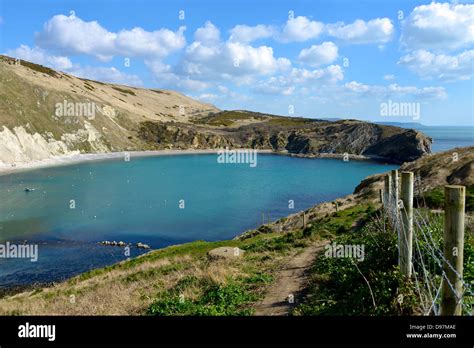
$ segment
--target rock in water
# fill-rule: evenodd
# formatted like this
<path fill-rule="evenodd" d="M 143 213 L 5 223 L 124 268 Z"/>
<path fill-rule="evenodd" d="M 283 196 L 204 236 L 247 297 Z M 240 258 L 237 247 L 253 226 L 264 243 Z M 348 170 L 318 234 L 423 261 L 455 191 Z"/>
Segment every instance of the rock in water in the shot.
<path fill-rule="evenodd" d="M 150 249 L 150 246 L 146 244 L 140 242 L 139 241 L 136 245 L 137 248 L 146 249 Z"/>

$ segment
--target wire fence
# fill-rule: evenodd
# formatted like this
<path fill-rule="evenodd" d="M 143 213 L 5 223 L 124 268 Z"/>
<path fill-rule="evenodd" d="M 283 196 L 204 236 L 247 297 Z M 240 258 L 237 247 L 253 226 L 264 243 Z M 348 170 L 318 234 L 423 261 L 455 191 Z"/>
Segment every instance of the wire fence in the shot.
<path fill-rule="evenodd" d="M 459 266 L 458 262 L 454 263 L 446 258 L 444 249 L 446 242 L 444 238 L 445 226 L 444 222 L 445 216 L 435 211 L 431 211 L 424 201 L 420 180 L 415 181 L 411 189 L 416 193 L 417 209 L 412 209 L 413 199 L 413 192 L 407 205 L 400 197 L 399 177 L 397 171 L 393 171 L 390 175 L 385 177 L 385 182 L 383 198 L 383 212 L 389 225 L 385 229 L 394 231 L 398 234 L 399 262 L 402 272 L 413 280 L 423 315 L 438 315 L 442 313 L 443 302 L 442 295 L 454 299 L 454 307 L 461 309 L 457 314 L 472 315 L 471 301 L 463 301 L 468 297 L 472 300 L 473 293 L 472 285 L 467 283 L 463 277 L 462 270 Z M 458 255 L 462 264 L 462 250 L 458 250 Z M 402 267 L 408 261 L 405 272 Z"/>

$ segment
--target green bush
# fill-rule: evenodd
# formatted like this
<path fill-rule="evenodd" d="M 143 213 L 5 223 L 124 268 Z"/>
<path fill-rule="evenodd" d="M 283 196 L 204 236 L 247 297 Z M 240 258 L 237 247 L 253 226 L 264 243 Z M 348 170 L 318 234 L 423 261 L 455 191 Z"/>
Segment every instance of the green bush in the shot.
<path fill-rule="evenodd" d="M 154 302 L 149 307 L 147 313 L 149 315 L 167 316 L 170 315 L 186 315 L 209 316 L 235 316 L 252 315 L 252 310 L 246 305 L 257 299 L 254 294 L 253 296 L 243 285 L 236 283 L 232 283 L 224 285 L 199 280 L 194 278 L 185 278 L 185 282 L 181 282 L 170 292 L 164 293 Z M 202 286 L 202 294 L 197 300 L 184 299 L 180 294 L 184 287 L 192 284 L 197 284 Z"/>
<path fill-rule="evenodd" d="M 293 314 L 301 315 L 412 315 L 416 307 L 417 296 L 412 285 L 399 271 L 397 267 L 397 261 L 398 255 L 396 234 L 388 232 L 383 233 L 379 232 L 379 227 L 374 223 L 369 223 L 361 231 L 337 236 L 333 241 L 337 244 L 355 244 L 364 246 L 365 256 L 363 262 L 347 258 L 335 258 L 322 256 L 317 259 L 311 271 L 312 275 L 311 285 L 305 303 L 296 307 Z M 370 285 L 369 289 L 364 276 Z M 373 303 L 372 292 L 375 302 L 375 307 Z M 404 298 L 399 303 L 397 299 Z"/>
<path fill-rule="evenodd" d="M 421 206 L 425 206 L 432 209 L 444 209 L 444 187 L 438 187 L 424 193 L 420 196 L 416 197 L 415 201 L 415 205 L 419 207 Z M 474 186 L 468 186 L 466 189 L 466 211 L 470 212 L 474 211 Z"/>

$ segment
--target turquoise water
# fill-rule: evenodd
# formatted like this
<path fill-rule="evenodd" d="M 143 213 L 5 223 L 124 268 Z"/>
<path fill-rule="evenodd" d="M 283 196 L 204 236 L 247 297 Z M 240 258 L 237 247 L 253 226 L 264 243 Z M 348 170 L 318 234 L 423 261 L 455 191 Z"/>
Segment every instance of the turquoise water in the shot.
<path fill-rule="evenodd" d="M 455 126 L 427 126 L 423 127 L 418 127 L 418 130 L 429 136 L 433 138 L 432 151 L 435 152 L 440 152 L 459 147 L 474 146 L 474 127 L 464 126 L 465 127 Z"/>
<path fill-rule="evenodd" d="M 396 166 L 364 161 L 345 161 L 332 159 L 305 159 L 266 154 L 258 155 L 258 165 L 253 169 L 247 164 L 217 164 L 217 155 L 187 155 L 132 158 L 130 162 L 114 160 L 43 169 L 0 177 L 1 208 L 0 213 L 0 241 L 26 241 L 39 244 L 39 257 L 37 263 L 24 259 L 0 259 L 0 286 L 19 285 L 40 282 L 57 281 L 88 270 L 117 262 L 126 258 L 122 248 L 97 245 L 100 240 L 114 240 L 134 243 L 143 242 L 155 249 L 169 245 L 198 240 L 211 241 L 229 239 L 261 223 L 263 212 L 266 220 L 273 220 L 307 208 L 315 204 L 352 193 L 356 185 L 366 176 L 387 171 Z M 131 257 L 144 253 L 142 249 L 131 248 Z M 25 187 L 36 188 L 35 192 L 24 192 Z M 289 209 L 289 199 L 294 201 L 295 209 Z M 184 200 L 184 210 L 179 207 L 179 200 Z M 71 209 L 71 200 L 75 201 L 75 209 Z"/>

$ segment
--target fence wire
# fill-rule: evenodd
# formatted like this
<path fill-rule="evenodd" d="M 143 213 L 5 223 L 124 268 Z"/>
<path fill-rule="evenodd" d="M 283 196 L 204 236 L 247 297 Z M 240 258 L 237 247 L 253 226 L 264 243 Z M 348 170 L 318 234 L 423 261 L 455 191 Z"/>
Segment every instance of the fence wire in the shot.
<path fill-rule="evenodd" d="M 461 304 L 465 315 L 472 315 L 472 308 L 463 300 L 468 296 L 473 296 L 473 290 L 471 284 L 466 283 L 462 275 L 457 272 L 455 267 L 445 258 L 442 248 L 443 244 L 443 220 L 442 215 L 431 211 L 427 207 L 419 180 L 415 180 L 414 189 L 414 194 L 417 198 L 417 208 L 413 209 L 413 245 L 411 269 L 416 291 L 420 301 L 420 306 L 424 315 L 440 315 L 441 290 L 444 281 L 456 296 L 457 303 Z M 383 195 L 383 211 L 392 230 L 398 235 L 399 247 L 400 254 L 400 243 L 407 243 L 405 227 L 401 217 L 406 211 L 395 188 L 400 186 L 394 184 L 392 175 L 391 182 L 391 195 Z M 461 280 L 463 292 L 459 295 L 455 290 L 456 286 L 449 279 L 445 271 L 447 267 Z M 383 227 L 386 231 L 391 229 Z"/>

